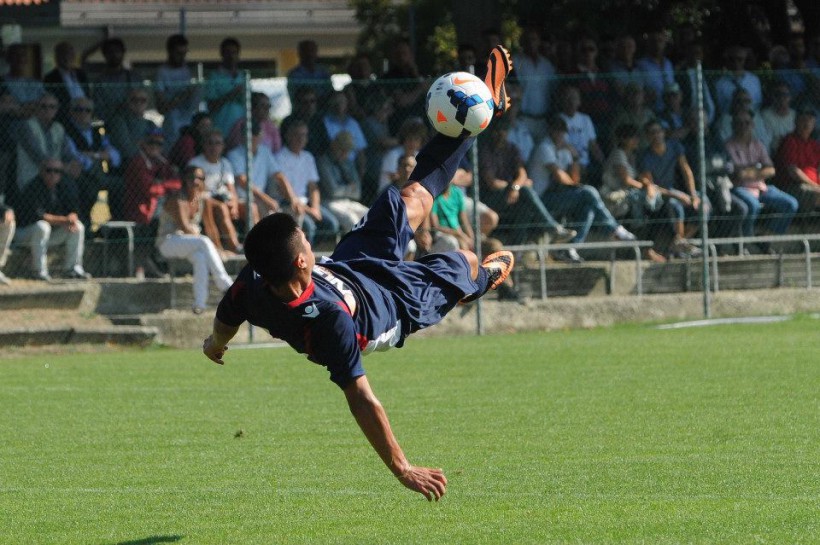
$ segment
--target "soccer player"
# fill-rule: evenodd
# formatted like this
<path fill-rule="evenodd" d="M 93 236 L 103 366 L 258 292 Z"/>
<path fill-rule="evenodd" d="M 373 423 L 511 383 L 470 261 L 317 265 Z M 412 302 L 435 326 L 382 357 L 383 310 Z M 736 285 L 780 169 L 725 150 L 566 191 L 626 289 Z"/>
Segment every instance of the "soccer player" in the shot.
<path fill-rule="evenodd" d="M 428 255 L 415 262 L 402 261 L 414 232 L 430 213 L 435 198 L 445 190 L 465 153 L 473 143 L 473 138 L 452 138 L 437 134 L 417 155 L 417 165 L 407 184 L 400 190 L 391 186 L 379 197 L 362 220 L 338 244 L 330 259 L 317 262 L 307 239 L 294 220 L 284 213 L 267 216 L 249 231 L 244 246 L 248 263 L 218 306 L 211 335 L 204 341 L 203 350 L 208 358 L 221 365 L 228 344 L 244 321 L 264 328 L 313 361 L 328 368 L 331 380 L 343 390 L 354 418 L 379 456 L 404 486 L 437 501 L 445 492 L 447 480 L 441 469 L 413 466 L 407 459 L 392 432 L 386 413 L 371 389 L 361 362 L 361 355 L 402 345 L 409 334 L 437 323 L 460 302 L 469 302 L 498 287 L 507 278 L 514 264 L 511 252 L 497 252 L 487 257 L 480 266 L 476 254 L 467 250 Z M 492 50 L 485 80 L 492 93 L 498 117 L 510 106 L 503 83 L 513 66 L 505 48 L 498 46 Z"/>

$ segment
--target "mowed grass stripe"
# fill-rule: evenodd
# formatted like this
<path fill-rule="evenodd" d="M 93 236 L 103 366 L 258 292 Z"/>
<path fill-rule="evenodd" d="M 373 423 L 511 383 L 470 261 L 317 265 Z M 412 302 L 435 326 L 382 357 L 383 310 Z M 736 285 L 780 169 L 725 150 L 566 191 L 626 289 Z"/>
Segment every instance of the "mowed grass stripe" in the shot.
<path fill-rule="evenodd" d="M 370 381 L 385 406 L 404 449 L 414 463 L 444 467 L 450 481 L 447 497 L 434 506 L 399 486 L 378 460 L 348 413 L 344 399 L 322 368 L 284 350 L 228 351 L 226 368 L 215 366 L 193 351 L 155 350 L 128 353 L 51 356 L 2 361 L 0 367 L 0 543 L 117 543 L 152 539 L 156 542 L 212 543 L 820 543 L 820 375 L 816 321 L 799 319 L 790 322 L 662 331 L 638 327 L 477 338 L 411 339 L 405 348 L 364 359 Z"/>

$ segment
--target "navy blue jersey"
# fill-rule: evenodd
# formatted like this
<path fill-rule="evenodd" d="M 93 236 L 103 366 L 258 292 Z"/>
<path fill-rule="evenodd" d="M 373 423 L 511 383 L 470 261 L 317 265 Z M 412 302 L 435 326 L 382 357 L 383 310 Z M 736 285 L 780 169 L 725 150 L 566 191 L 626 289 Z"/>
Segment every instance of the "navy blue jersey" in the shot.
<path fill-rule="evenodd" d="M 331 258 L 318 263 L 312 272 L 312 281 L 298 299 L 285 303 L 275 298 L 248 264 L 218 305 L 217 318 L 226 325 L 237 326 L 246 321 L 268 330 L 273 337 L 281 339 L 314 362 L 328 367 L 332 381 L 343 388 L 364 372 L 361 362 L 361 354 L 402 345 L 407 335 L 437 323 L 466 295 L 474 293 L 480 288 L 471 278 L 470 266 L 465 256 L 459 252 L 431 254 L 417 261 L 407 262 L 397 257 L 403 255 L 413 234 L 407 222 L 404 206 L 397 189 L 383 194 L 356 228 L 342 240 Z"/>

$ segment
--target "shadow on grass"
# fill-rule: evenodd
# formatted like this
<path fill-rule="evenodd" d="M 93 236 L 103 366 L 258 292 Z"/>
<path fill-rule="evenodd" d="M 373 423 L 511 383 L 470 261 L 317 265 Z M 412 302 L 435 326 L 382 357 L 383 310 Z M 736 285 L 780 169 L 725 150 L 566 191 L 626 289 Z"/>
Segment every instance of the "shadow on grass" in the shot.
<path fill-rule="evenodd" d="M 167 543 L 174 543 L 182 540 L 185 536 L 175 535 L 164 535 L 160 536 L 151 536 L 139 539 L 125 541 L 119 542 L 114 545 L 153 545 Z"/>

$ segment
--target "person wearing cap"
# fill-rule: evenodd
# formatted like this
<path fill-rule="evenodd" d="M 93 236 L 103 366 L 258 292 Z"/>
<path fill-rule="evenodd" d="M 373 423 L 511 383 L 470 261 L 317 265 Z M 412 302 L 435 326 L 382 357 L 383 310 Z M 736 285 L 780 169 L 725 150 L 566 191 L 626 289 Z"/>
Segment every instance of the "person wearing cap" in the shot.
<path fill-rule="evenodd" d="M 350 231 L 353 227 L 367 212 L 367 207 L 361 203 L 362 185 L 357 167 L 350 155 L 355 149 L 354 139 L 351 133 L 342 130 L 333 139 L 327 152 L 317 157 L 317 168 L 319 175 L 319 186 L 322 200 L 339 222 L 340 229 L 342 234 Z"/>
<path fill-rule="evenodd" d="M 680 140 L 684 139 L 689 133 L 689 128 L 685 120 L 685 115 L 682 104 L 682 95 L 680 86 L 675 82 L 671 82 L 664 85 L 663 96 L 664 109 L 658 115 L 658 120 L 666 131 L 669 138 Z"/>
<path fill-rule="evenodd" d="M 811 137 L 816 126 L 816 114 L 812 108 L 804 108 L 798 113 L 795 123 L 795 130 L 784 138 L 777 152 L 776 161 L 780 175 L 777 179 L 777 185 L 799 200 L 799 210 L 811 213 L 820 208 L 820 177 L 817 172 L 820 167 L 820 142 Z"/>

